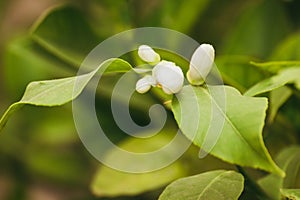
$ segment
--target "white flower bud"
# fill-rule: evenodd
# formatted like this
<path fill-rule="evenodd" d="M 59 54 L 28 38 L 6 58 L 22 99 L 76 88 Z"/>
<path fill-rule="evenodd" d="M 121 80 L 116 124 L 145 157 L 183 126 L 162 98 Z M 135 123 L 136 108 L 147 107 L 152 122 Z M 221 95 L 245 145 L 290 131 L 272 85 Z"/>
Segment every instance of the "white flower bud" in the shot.
<path fill-rule="evenodd" d="M 148 75 L 146 75 L 146 76 L 140 79 L 136 84 L 136 91 L 140 93 L 145 93 L 150 90 L 151 86 L 155 86 L 156 85 L 156 81 L 155 80 L 152 76 Z"/>
<path fill-rule="evenodd" d="M 207 76 L 211 70 L 213 66 L 215 54 L 215 51 L 212 45 L 208 44 L 201 44 L 195 51 L 193 55 L 192 56 L 189 69 L 187 73 L 187 78 L 189 82 L 193 85 L 199 85 L 203 84 Z"/>
<path fill-rule="evenodd" d="M 171 94 L 179 92 L 182 89 L 184 80 L 184 76 L 182 71 L 180 67 L 176 66 L 175 63 L 166 61 L 163 60 L 154 67 L 152 73 L 153 77 L 155 78 L 158 85 L 162 87 L 163 91 L 167 94 Z"/>
<path fill-rule="evenodd" d="M 138 50 L 138 54 L 141 59 L 146 62 L 153 64 L 157 64 L 160 60 L 160 55 L 155 52 L 150 46 L 144 45 L 140 45 L 142 46 L 139 46 Z"/>

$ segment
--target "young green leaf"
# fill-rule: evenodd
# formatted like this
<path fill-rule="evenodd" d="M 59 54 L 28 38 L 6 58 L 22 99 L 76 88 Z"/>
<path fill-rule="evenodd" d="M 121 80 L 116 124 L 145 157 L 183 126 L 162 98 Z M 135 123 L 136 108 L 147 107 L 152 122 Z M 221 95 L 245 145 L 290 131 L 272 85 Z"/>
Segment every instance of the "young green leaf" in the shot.
<path fill-rule="evenodd" d="M 243 187 L 244 179 L 242 175 L 234 171 L 217 170 L 215 171 L 211 171 L 193 176 L 183 178 L 175 181 L 168 186 L 166 188 L 160 196 L 158 200 L 206 200 L 210 199 L 227 200 L 237 200 L 243 191 Z"/>
<path fill-rule="evenodd" d="M 300 90 L 300 67 L 291 67 L 281 71 L 276 75 L 262 81 L 258 83 L 252 87 L 243 94 L 246 96 L 253 96 L 267 92 L 268 92 L 281 87 L 289 83 L 291 83 L 295 84 L 295 87 Z"/>
<path fill-rule="evenodd" d="M 24 104 L 28 104 L 38 106 L 59 106 L 65 104 L 74 99 L 81 93 L 88 83 L 92 78 L 101 68 L 106 69 L 105 73 L 116 72 L 121 72 L 128 71 L 132 69 L 130 64 L 123 60 L 119 59 L 109 59 L 101 64 L 98 68 L 89 73 L 78 76 L 72 77 L 53 80 L 39 81 L 33 82 L 28 85 L 22 98 L 19 102 L 12 104 L 4 114 L 0 120 L 0 131 L 2 130 L 11 115 L 19 108 Z"/>
<path fill-rule="evenodd" d="M 277 89 L 271 91 L 270 94 L 270 109 L 268 118 L 268 122 L 271 123 L 273 122 L 279 109 L 289 98 L 292 94 L 293 93 L 291 89 L 285 86 L 284 86 Z"/>
<path fill-rule="evenodd" d="M 264 144 L 262 136 L 262 131 L 266 114 L 267 104 L 267 98 L 244 97 L 236 89 L 228 86 L 210 86 L 209 88 L 185 86 L 172 102 L 172 109 L 176 120 L 181 130 L 193 143 L 209 153 L 221 159 L 230 163 L 261 169 L 284 176 L 284 172 L 274 163 Z"/>
<path fill-rule="evenodd" d="M 299 173 L 300 167 L 300 147 L 298 146 L 292 146 L 285 149 L 281 152 L 280 152 L 276 158 L 276 161 L 280 167 L 284 170 L 286 174 L 285 178 L 279 176 L 275 174 L 271 174 L 259 180 L 258 183 L 262 188 L 272 199 L 276 200 L 280 200 L 280 189 L 283 188 L 291 188 L 295 187 L 296 179 L 298 171 Z"/>
<path fill-rule="evenodd" d="M 300 200 L 300 189 L 283 189 L 281 190 L 280 190 L 283 197 L 284 197 L 288 200 Z"/>

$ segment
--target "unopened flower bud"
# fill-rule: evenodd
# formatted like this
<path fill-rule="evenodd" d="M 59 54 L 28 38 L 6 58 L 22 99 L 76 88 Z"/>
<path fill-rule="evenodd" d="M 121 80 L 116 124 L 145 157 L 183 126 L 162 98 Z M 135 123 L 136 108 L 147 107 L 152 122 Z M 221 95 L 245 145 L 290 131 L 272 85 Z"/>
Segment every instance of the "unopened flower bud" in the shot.
<path fill-rule="evenodd" d="M 187 78 L 189 82 L 193 85 L 199 85 L 203 84 L 207 76 L 211 70 L 213 66 L 215 54 L 215 51 L 212 45 L 208 44 L 201 44 L 195 51 L 193 55 L 192 56 L 189 69 L 187 73 Z"/>
<path fill-rule="evenodd" d="M 156 79 L 157 84 L 162 87 L 163 91 L 167 94 L 173 94 L 178 92 L 182 89 L 184 80 L 184 76 L 182 71 L 180 67 L 176 66 L 175 63 L 166 61 L 163 60 L 154 67 L 152 73 L 153 77 Z"/>
<path fill-rule="evenodd" d="M 156 85 L 156 81 L 155 80 L 152 76 L 148 75 L 146 75 L 146 76 L 140 79 L 136 84 L 136 91 L 140 93 L 145 93 L 150 90 L 151 86 L 155 86 Z"/>
<path fill-rule="evenodd" d="M 139 46 L 138 50 L 138 54 L 139 56 L 142 60 L 151 64 L 157 64 L 160 60 L 160 55 L 153 50 L 150 46 L 146 45 L 142 45 L 140 46 Z"/>

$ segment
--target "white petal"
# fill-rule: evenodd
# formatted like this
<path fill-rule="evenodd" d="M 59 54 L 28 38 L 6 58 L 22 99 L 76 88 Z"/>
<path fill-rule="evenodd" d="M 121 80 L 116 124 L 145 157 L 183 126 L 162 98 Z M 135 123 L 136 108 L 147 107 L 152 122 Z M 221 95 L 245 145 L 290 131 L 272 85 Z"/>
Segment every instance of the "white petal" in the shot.
<path fill-rule="evenodd" d="M 160 55 L 155 52 L 150 46 L 146 45 L 143 45 L 139 46 L 138 50 L 138 54 L 140 58 L 144 61 L 149 63 L 154 64 L 158 63 L 160 60 Z"/>
<path fill-rule="evenodd" d="M 165 93 L 170 94 L 176 93 L 180 91 L 182 89 L 184 80 L 184 76 L 182 71 L 180 67 L 176 66 L 175 63 L 166 61 L 163 60 L 154 67 L 152 72 L 154 77 L 159 85 L 160 85 Z"/>
<path fill-rule="evenodd" d="M 140 93 L 145 93 L 150 90 L 152 84 L 154 86 L 156 85 L 156 81 L 155 80 L 152 76 L 148 75 L 144 77 L 137 81 L 136 86 L 136 91 Z"/>
<path fill-rule="evenodd" d="M 190 83 L 194 85 L 200 85 L 204 83 L 205 79 L 211 70 L 214 62 L 215 52 L 215 51 L 212 45 L 208 44 L 201 44 L 195 51 L 191 59 L 190 66 L 189 70 L 187 74 L 187 77 Z"/>

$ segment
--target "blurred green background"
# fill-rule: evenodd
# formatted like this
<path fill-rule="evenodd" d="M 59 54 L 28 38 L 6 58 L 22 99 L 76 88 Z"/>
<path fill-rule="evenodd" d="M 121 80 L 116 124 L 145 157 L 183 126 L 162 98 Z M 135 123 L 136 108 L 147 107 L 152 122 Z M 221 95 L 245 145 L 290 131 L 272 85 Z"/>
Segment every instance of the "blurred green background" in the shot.
<path fill-rule="evenodd" d="M 267 75 L 251 68 L 249 61 L 300 60 L 300 0 L 222 0 L 110 0 L 75 0 L 71 1 L 47 0 L 0 0 L 0 113 L 4 112 L 7 107 L 21 97 L 27 84 L 31 81 L 71 76 L 76 74 L 76 70 L 84 57 L 93 47 L 103 40 L 115 34 L 132 28 L 150 26 L 170 28 L 185 33 L 201 43 L 210 43 L 214 45 L 217 57 L 216 61 L 223 76 L 225 83 L 232 85 L 243 91 Z M 165 184 L 169 181 L 153 187 L 144 192 L 138 192 L 130 197 L 99 198 L 95 196 L 90 188 L 95 175 L 100 165 L 85 149 L 76 133 L 72 119 L 71 104 L 62 107 L 52 108 L 41 108 L 26 106 L 11 119 L 0 136 L 0 200 L 23 200 L 110 199 L 156 199 Z M 212 169 L 232 167 L 209 156 L 200 162 L 197 158 L 197 149 L 192 148 L 183 159 L 186 172 L 176 176 L 192 174 Z M 129 176 L 128 182 L 122 189 L 117 188 L 119 179 L 122 183 L 125 179 L 116 178 L 116 194 L 123 196 L 133 180 L 140 178 Z M 32 32 L 32 26 L 37 20 L 41 20 L 42 16 L 48 16 L 48 20 Z M 284 141 L 277 142 L 279 147 L 289 143 L 295 138 L 285 138 Z M 114 177 L 103 168 L 101 176 Z M 289 103 L 299 108 L 298 104 L 292 99 Z M 52 8 L 63 4 L 64 6 L 53 11 Z M 270 149 L 272 154 L 277 153 L 278 149 Z M 245 194 L 242 198 L 246 199 L 250 195 Z M 296 123 L 298 118 L 292 118 Z M 269 140 L 274 142 L 274 137 Z"/>

